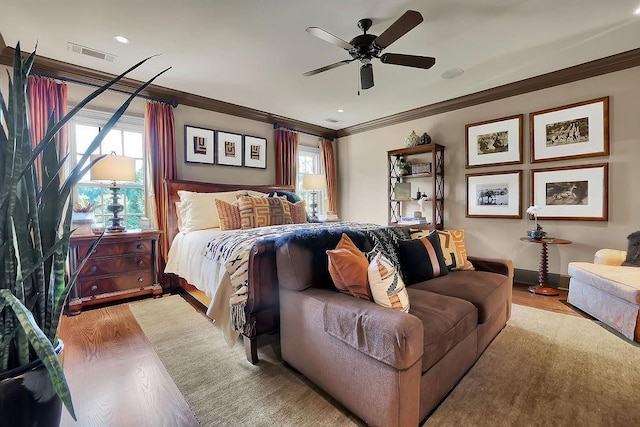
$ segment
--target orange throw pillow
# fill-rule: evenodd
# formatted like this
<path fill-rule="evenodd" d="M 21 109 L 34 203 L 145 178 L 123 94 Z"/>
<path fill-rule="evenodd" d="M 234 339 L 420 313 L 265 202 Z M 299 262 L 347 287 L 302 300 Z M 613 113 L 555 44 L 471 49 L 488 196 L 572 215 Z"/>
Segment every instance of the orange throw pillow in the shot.
<path fill-rule="evenodd" d="M 229 203 L 215 198 L 215 203 L 218 214 L 220 221 L 220 229 L 224 231 L 225 230 L 233 230 L 241 228 L 241 220 L 239 208 L 237 202 Z"/>
<path fill-rule="evenodd" d="M 371 291 L 368 284 L 368 271 L 369 263 L 364 255 L 357 247 L 347 235 L 343 233 L 340 241 L 334 250 L 327 250 L 329 272 L 336 287 L 342 293 L 371 301 L 372 297 Z"/>
<path fill-rule="evenodd" d="M 294 224 L 298 224 L 307 223 L 306 210 L 305 206 L 305 202 L 301 200 L 295 203 L 287 202 L 289 206 L 291 217 Z"/>

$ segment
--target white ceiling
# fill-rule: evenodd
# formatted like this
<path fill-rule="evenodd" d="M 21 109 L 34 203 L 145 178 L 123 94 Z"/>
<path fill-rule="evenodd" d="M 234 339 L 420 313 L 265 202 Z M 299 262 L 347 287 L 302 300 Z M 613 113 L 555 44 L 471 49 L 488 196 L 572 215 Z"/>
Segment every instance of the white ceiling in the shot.
<path fill-rule="evenodd" d="M 317 1 L 271 0 L 109 0 L 1 0 L 0 31 L 9 47 L 20 41 L 24 51 L 31 51 L 36 44 L 39 55 L 115 74 L 119 73 L 146 56 L 161 54 L 129 77 L 144 81 L 167 66 L 174 67 L 156 81 L 158 85 L 232 103 L 334 129 L 338 129 L 593 60 L 640 47 L 640 16 L 632 14 L 640 5 L 640 0 L 442 0 L 416 1 L 376 0 L 321 0 Z M 303 77 L 301 73 L 349 58 L 348 52 L 306 33 L 307 26 L 318 26 L 347 41 L 359 34 L 356 21 L 367 16 L 374 21 L 369 33 L 380 34 L 409 8 L 423 14 L 424 22 L 383 51 L 437 57 L 436 65 L 428 71 L 374 62 L 375 87 L 358 94 L 359 67 L 356 62 L 310 77 Z M 68 41 L 118 56 L 110 63 L 67 51 Z M 453 67 L 465 70 L 461 77 L 447 81 L 439 76 Z M 130 38 L 130 44 L 124 46 L 113 39 L 116 34 Z M 327 118 L 339 119 L 335 124 L 327 122 Z"/>

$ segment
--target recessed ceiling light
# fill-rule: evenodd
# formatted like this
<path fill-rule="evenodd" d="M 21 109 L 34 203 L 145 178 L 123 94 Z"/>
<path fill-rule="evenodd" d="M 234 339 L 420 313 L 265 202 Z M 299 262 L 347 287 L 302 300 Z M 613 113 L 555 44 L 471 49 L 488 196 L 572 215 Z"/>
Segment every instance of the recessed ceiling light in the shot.
<path fill-rule="evenodd" d="M 121 43 L 125 44 L 129 43 L 129 39 L 123 36 L 118 35 L 114 37 L 115 40 Z"/>
<path fill-rule="evenodd" d="M 345 111 L 342 109 L 338 109 L 337 112 L 342 113 Z"/>
<path fill-rule="evenodd" d="M 638 8 L 634 11 L 634 15 L 640 15 L 640 7 Z"/>
<path fill-rule="evenodd" d="M 451 79 L 456 78 L 460 76 L 464 73 L 464 70 L 459 68 L 453 68 L 448 70 L 441 74 L 442 79 Z"/>

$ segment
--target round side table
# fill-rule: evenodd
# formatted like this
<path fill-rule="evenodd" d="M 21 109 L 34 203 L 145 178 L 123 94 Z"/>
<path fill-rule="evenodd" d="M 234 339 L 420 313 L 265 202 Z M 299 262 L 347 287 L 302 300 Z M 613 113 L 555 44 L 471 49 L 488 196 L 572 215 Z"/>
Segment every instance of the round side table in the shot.
<path fill-rule="evenodd" d="M 549 296 L 556 296 L 560 294 L 557 289 L 548 286 L 548 250 L 547 245 L 552 244 L 572 244 L 570 240 L 554 238 L 532 239 L 528 237 L 521 237 L 520 240 L 525 242 L 541 244 L 541 254 L 539 268 L 539 274 L 538 278 L 539 284 L 535 286 L 531 286 L 527 289 L 532 293 Z"/>

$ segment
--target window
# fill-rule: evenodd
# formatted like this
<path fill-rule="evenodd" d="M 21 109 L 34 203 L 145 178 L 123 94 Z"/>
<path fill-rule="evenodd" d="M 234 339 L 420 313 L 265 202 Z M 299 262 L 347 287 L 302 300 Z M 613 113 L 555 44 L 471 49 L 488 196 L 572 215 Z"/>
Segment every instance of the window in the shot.
<path fill-rule="evenodd" d="M 128 116 L 122 116 L 102 142 L 100 146 L 93 154 L 109 154 L 113 153 L 134 158 L 136 166 L 136 183 L 118 183 L 122 190 L 119 202 L 124 205 L 124 210 L 119 215 L 124 218 L 124 223 L 129 230 L 139 228 L 139 219 L 146 216 L 147 182 L 147 163 L 144 139 L 144 119 Z M 70 155 L 71 162 L 75 164 L 87 150 L 90 144 L 112 114 L 86 110 L 82 110 L 71 120 L 69 129 Z M 108 183 L 95 183 L 90 180 L 90 173 L 87 173 L 78 184 L 74 190 L 74 200 L 91 203 L 95 206 L 94 215 L 96 222 L 105 222 L 112 214 L 105 208 L 110 204 L 111 196 Z"/>
<path fill-rule="evenodd" d="M 305 202 L 308 212 L 311 213 L 310 207 L 312 202 L 312 191 L 302 189 L 303 176 L 306 174 L 320 174 L 322 171 L 320 156 L 320 152 L 318 148 L 306 146 L 299 146 L 298 151 L 298 167 L 297 192 Z M 317 212 L 319 213 L 324 212 L 324 191 L 317 191 Z"/>

